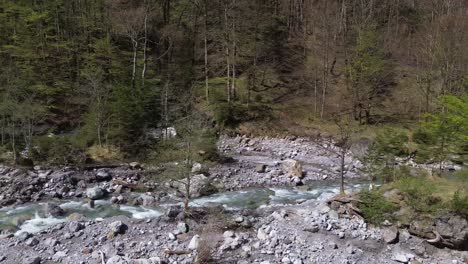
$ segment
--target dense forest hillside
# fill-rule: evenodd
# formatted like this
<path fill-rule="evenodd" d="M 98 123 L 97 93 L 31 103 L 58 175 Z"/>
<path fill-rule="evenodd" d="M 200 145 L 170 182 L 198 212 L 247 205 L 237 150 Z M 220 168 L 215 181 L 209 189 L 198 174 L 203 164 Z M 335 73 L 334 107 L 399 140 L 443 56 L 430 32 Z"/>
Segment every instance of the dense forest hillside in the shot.
<path fill-rule="evenodd" d="M 282 133 L 307 134 L 335 116 L 347 113 L 360 125 L 402 124 L 423 120 L 425 113 L 437 113 L 443 110 L 438 100 L 439 96 L 450 95 L 461 97 L 468 89 L 468 2 L 461 0 L 390 0 L 386 1 L 328 0 L 211 0 L 98 0 L 94 1 L 60 0 L 47 1 L 1 0 L 0 5 L 0 48 L 1 138 L 4 152 L 11 152 L 15 160 L 18 152 L 39 152 L 39 161 L 51 153 L 68 153 L 75 157 L 91 148 L 97 153 L 141 155 L 150 144 L 148 133 L 175 126 L 186 132 L 208 127 L 239 128 L 248 133 Z"/>
<path fill-rule="evenodd" d="M 0 0 L 0 263 L 50 264 L 54 263 L 263 264 L 359 263 L 368 264 L 449 264 L 468 263 L 468 0 Z"/>

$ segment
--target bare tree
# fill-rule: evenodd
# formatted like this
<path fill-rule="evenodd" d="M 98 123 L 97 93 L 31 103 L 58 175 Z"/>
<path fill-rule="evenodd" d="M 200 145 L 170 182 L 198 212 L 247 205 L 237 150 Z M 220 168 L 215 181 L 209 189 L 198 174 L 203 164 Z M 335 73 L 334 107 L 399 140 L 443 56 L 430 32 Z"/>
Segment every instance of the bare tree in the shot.
<path fill-rule="evenodd" d="M 335 156 L 338 156 L 340 164 L 340 193 L 343 194 L 345 193 L 345 189 L 344 180 L 346 175 L 348 171 L 348 167 L 346 163 L 346 157 L 348 156 L 349 152 L 355 141 L 355 136 L 358 131 L 357 125 L 356 127 L 349 115 L 344 116 L 338 115 L 334 119 L 334 123 L 338 130 L 336 137 L 322 138 L 317 138 L 317 145 L 324 150 L 329 153 Z"/>

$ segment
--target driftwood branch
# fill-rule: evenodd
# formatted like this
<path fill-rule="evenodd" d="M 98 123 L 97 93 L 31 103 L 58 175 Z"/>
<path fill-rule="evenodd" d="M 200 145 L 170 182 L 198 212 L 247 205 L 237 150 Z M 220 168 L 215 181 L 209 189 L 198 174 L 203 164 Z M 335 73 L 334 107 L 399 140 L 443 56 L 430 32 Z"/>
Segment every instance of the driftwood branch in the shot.
<path fill-rule="evenodd" d="M 168 250 L 164 250 L 164 254 L 169 255 L 183 255 L 190 254 L 193 252 L 190 250 L 172 250 L 166 249 Z"/>

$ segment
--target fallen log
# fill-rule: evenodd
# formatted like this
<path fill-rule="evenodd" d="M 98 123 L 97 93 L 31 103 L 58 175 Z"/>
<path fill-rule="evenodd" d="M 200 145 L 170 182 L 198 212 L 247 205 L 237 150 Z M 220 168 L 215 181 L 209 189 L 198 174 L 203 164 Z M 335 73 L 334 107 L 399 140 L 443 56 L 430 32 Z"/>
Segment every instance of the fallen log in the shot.
<path fill-rule="evenodd" d="M 164 254 L 169 255 L 183 255 L 190 254 L 193 252 L 190 250 L 164 250 Z"/>

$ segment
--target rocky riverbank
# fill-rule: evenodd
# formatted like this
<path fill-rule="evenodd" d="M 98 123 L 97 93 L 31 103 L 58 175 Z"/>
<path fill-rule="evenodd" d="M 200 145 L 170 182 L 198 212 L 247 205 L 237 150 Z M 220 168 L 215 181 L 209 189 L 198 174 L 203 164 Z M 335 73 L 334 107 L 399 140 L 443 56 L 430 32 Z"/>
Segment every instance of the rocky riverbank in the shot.
<path fill-rule="evenodd" d="M 326 205 L 313 202 L 306 202 L 295 206 L 268 207 L 252 211 L 223 212 L 223 209 L 215 208 L 195 211 L 196 217 L 185 219 L 178 219 L 178 209 L 171 208 L 165 216 L 158 219 L 148 220 L 137 220 L 124 217 L 116 217 L 103 220 L 94 220 L 75 218 L 37 234 L 23 233 L 17 236 L 3 235 L 0 241 L 0 259 L 5 263 L 105 263 L 109 264 L 124 263 L 193 263 L 197 260 L 203 263 L 213 258 L 215 263 L 236 263 L 240 264 L 253 263 L 384 263 L 464 263 L 468 257 L 467 252 L 460 252 L 437 248 L 403 230 L 399 230 L 389 227 L 382 229 L 369 226 L 361 219 L 356 217 L 339 217 L 338 213 Z"/>
<path fill-rule="evenodd" d="M 37 167 L 28 170 L 5 167 L 0 168 L 0 203 L 3 208 L 40 201 L 44 202 L 76 200 L 85 202 L 91 211 L 95 201 L 105 198 L 109 201 L 100 207 L 139 205 L 149 207 L 164 204 L 162 217 L 144 216 L 138 219 L 122 215 L 110 217 L 88 217 L 79 213 L 73 213 L 50 227 L 36 233 L 13 230 L 3 230 L 0 237 L 0 263 L 108 263 L 233 263 L 237 264 L 258 263 L 264 264 L 283 263 L 299 264 L 308 263 L 467 263 L 468 257 L 467 252 L 438 248 L 401 227 L 389 224 L 382 228 L 369 226 L 363 219 L 328 203 L 326 199 L 296 199 L 290 204 L 276 204 L 268 203 L 262 206 L 228 209 L 209 203 L 193 209 L 187 218 L 181 208 L 169 204 L 182 201 L 180 186 L 170 182 L 156 184 L 146 176 L 158 172 L 134 163 L 121 166 L 80 170 L 65 168 L 54 170 Z M 297 138 L 274 139 L 270 138 L 222 137 L 219 142 L 219 153 L 227 158 L 227 162 L 208 168 L 196 163 L 192 171 L 197 176 L 197 192 L 207 184 L 213 184 L 217 191 L 240 190 L 250 187 L 297 186 L 297 190 L 306 190 L 311 182 L 336 180 L 338 176 L 339 159 L 311 140 Z M 350 152 L 347 158 L 348 178 L 359 178 L 359 162 L 355 161 Z M 63 215 L 62 207 L 49 203 L 41 206 L 47 209 L 42 218 Z M 465 221 L 458 233 L 468 232 Z M 134 193 L 141 189 L 145 193 Z"/>

